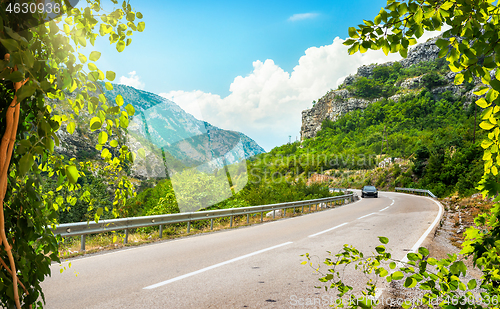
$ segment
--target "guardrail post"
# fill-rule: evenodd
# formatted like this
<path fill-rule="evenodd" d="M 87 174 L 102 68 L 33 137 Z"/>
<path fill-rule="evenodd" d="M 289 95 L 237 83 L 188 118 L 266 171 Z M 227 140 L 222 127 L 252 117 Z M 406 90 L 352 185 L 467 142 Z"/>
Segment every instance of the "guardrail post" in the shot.
<path fill-rule="evenodd" d="M 211 222 L 210 229 L 213 230 L 213 218 L 211 218 Z"/>
<path fill-rule="evenodd" d="M 234 226 L 233 225 L 233 216 L 230 216 L 230 227 Z"/>
<path fill-rule="evenodd" d="M 261 212 L 261 222 L 263 222 L 263 212 Z"/>
<path fill-rule="evenodd" d="M 247 214 L 246 217 L 246 222 L 248 225 L 249 221 L 249 214 Z"/>
<path fill-rule="evenodd" d="M 189 220 L 187 223 L 187 233 L 190 233 L 190 225 L 191 225 Z"/>
<path fill-rule="evenodd" d="M 129 230 L 127 229 L 125 229 L 125 233 L 124 244 L 127 244 L 128 242 Z"/>
<path fill-rule="evenodd" d="M 275 218 L 275 210 L 274 209 L 272 210 L 273 214 L 273 221 Z"/>
<path fill-rule="evenodd" d="M 85 245 L 86 235 L 81 235 L 81 250 L 79 251 L 85 251 Z"/>
<path fill-rule="evenodd" d="M 304 205 L 302 205 L 302 213 L 304 213 Z"/>
<path fill-rule="evenodd" d="M 309 204 L 309 207 L 308 212 L 311 212 L 311 204 Z"/>
<path fill-rule="evenodd" d="M 282 217 L 286 217 L 286 208 L 281 209 L 283 210 L 282 213 Z"/>
<path fill-rule="evenodd" d="M 163 225 L 160 225 L 159 228 L 159 237 L 161 240 L 162 236 L 163 230 Z"/>
<path fill-rule="evenodd" d="M 316 204 L 316 211 L 318 211 L 318 204 Z"/>

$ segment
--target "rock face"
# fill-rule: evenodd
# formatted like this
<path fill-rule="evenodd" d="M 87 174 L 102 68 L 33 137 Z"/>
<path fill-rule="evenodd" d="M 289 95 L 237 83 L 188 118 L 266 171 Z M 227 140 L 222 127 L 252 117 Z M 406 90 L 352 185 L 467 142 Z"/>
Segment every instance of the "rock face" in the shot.
<path fill-rule="evenodd" d="M 388 66 L 392 66 L 394 62 L 388 62 L 380 65 L 376 64 L 366 65 L 359 67 L 356 74 L 346 77 L 343 83 L 338 90 L 331 90 L 321 98 L 318 101 L 312 108 L 302 111 L 301 140 L 315 137 L 321 128 L 322 124 L 325 119 L 335 121 L 343 115 L 354 110 L 366 108 L 368 105 L 384 98 L 380 98 L 369 100 L 357 97 L 347 89 L 362 77 L 371 78 L 375 67 Z M 407 58 L 400 61 L 399 62 L 403 68 L 407 68 L 422 62 L 435 61 L 438 57 L 440 49 L 434 44 L 438 38 L 434 38 L 416 46 L 408 52 Z M 456 73 L 450 72 L 443 78 L 447 84 L 430 90 L 435 99 L 439 99 L 442 94 L 447 91 L 451 92 L 454 96 L 465 98 L 464 106 L 466 106 L 479 98 L 472 93 L 477 89 L 468 89 L 463 85 L 458 86 L 453 84 Z M 410 78 L 396 85 L 401 90 L 387 99 L 397 102 L 404 96 L 417 94 L 425 85 L 424 75 Z M 476 85 L 480 82 L 476 80 Z"/>

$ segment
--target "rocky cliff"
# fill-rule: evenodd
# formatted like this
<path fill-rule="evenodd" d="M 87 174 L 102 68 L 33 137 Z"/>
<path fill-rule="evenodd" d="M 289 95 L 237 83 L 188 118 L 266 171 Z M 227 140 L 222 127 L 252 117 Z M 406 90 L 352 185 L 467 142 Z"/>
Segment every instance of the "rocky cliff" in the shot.
<path fill-rule="evenodd" d="M 348 76 L 340 86 L 338 90 L 331 90 L 324 96 L 310 109 L 304 110 L 302 114 L 301 140 L 315 137 L 325 119 L 335 121 L 341 116 L 351 111 L 358 109 L 364 109 L 370 104 L 379 100 L 385 99 L 397 101 L 403 96 L 419 93 L 425 86 L 426 75 L 431 73 L 425 73 L 421 75 L 408 78 L 395 84 L 397 91 L 389 97 L 381 97 L 368 99 L 358 96 L 352 89 L 356 82 L 362 78 L 372 78 L 375 67 L 393 66 L 395 62 L 388 62 L 383 64 L 374 64 L 362 66 L 358 69 L 356 74 Z M 448 71 L 442 77 L 441 84 L 430 89 L 429 90 L 437 100 L 444 92 L 448 91 L 455 96 L 459 96 L 464 98 L 464 104 L 467 105 L 476 100 L 477 96 L 473 94 L 474 86 L 463 84 L 459 86 L 454 84 L 455 73 Z M 438 58 L 439 49 L 435 44 L 437 37 L 416 46 L 408 52 L 407 58 L 398 62 L 402 68 L 412 68 L 422 63 L 436 61 Z"/>

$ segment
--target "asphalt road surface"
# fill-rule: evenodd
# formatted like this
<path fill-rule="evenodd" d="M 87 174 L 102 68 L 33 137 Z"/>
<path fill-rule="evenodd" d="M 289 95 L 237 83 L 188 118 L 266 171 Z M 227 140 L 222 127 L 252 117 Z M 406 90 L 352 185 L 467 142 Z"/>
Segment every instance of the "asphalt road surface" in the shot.
<path fill-rule="evenodd" d="M 390 240 L 387 247 L 392 249 L 393 257 L 401 259 L 411 250 L 416 249 L 440 218 L 442 210 L 438 203 L 428 198 L 397 193 L 379 192 L 379 198 L 366 198 L 344 206 L 319 212 L 236 229 L 210 233 L 83 257 L 52 265 L 52 277 L 46 279 L 42 285 L 46 299 L 46 308 L 262 308 L 326 307 L 336 294 L 313 287 L 321 284 L 310 266 L 301 264 L 305 259 L 299 255 L 307 253 L 317 256 L 316 261 L 323 261 L 328 255 L 327 250 L 337 254 L 344 244 L 350 244 L 367 253 L 374 252 L 374 247 L 379 245 L 378 236 L 387 236 Z M 359 273 L 352 271 L 346 274 L 346 279 L 361 289 L 365 280 Z M 67 269 L 60 273 L 62 266 Z M 73 263 L 69 269 L 68 262 Z"/>

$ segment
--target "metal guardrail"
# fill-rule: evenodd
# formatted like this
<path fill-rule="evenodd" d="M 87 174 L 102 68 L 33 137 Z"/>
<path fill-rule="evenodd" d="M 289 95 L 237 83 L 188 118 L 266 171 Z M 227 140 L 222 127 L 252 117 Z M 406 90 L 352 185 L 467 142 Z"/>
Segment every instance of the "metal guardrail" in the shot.
<path fill-rule="evenodd" d="M 85 252 L 85 235 L 89 234 L 102 233 L 120 230 L 125 230 L 125 236 L 124 243 L 128 243 L 128 233 L 129 229 L 153 226 L 160 226 L 160 239 L 162 236 L 163 226 L 169 224 L 187 222 L 187 233 L 190 233 L 190 225 L 191 221 L 204 220 L 211 219 L 211 229 L 213 229 L 213 218 L 230 217 L 230 227 L 232 227 L 234 216 L 247 215 L 247 223 L 249 223 L 249 214 L 261 213 L 261 223 L 263 219 L 264 212 L 273 211 L 273 219 L 275 218 L 276 210 L 284 210 L 282 216 L 286 216 L 286 209 L 301 207 L 304 213 L 304 206 L 309 206 L 309 211 L 311 210 L 311 206 L 316 205 L 316 211 L 319 205 L 323 203 L 328 207 L 332 207 L 332 205 L 339 205 L 354 201 L 356 195 L 352 193 L 344 195 L 318 199 L 257 206 L 192 212 L 171 214 L 149 216 L 122 218 L 87 222 L 67 223 L 58 225 L 53 231 L 54 234 L 59 234 L 64 237 L 81 235 L 81 250 Z"/>
<path fill-rule="evenodd" d="M 396 186 L 395 191 L 407 191 L 415 193 L 419 193 L 426 194 L 433 198 L 437 198 L 431 191 L 422 189 L 404 188 L 397 187 Z"/>

